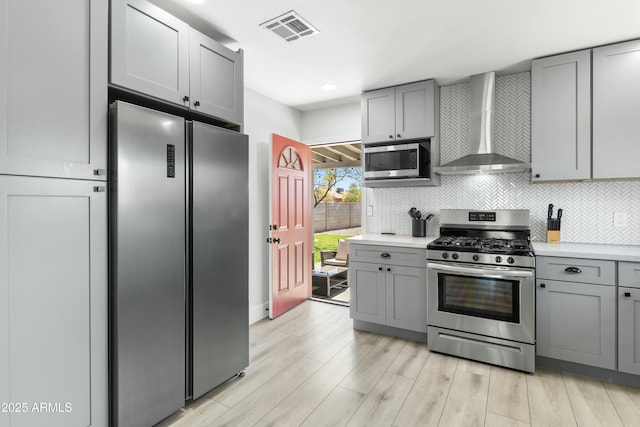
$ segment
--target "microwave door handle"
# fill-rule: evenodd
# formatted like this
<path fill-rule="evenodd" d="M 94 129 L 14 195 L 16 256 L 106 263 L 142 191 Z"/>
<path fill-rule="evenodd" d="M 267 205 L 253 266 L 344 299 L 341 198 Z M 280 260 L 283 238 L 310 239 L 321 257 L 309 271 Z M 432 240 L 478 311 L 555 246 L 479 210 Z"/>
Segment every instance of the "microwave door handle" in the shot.
<path fill-rule="evenodd" d="M 504 271 L 493 268 L 470 267 L 462 266 L 459 264 L 453 264 L 453 265 L 431 262 L 427 263 L 427 268 L 438 271 L 449 273 L 467 274 L 473 276 L 495 278 L 502 279 L 525 278 L 533 278 L 533 272 L 525 270 L 512 270 Z"/>

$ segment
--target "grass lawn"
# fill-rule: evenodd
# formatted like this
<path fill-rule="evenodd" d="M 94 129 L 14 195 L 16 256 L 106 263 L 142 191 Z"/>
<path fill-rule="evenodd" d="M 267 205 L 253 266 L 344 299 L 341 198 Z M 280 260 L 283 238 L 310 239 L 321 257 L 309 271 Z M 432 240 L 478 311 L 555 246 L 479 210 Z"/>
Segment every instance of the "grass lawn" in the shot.
<path fill-rule="evenodd" d="M 352 236 L 341 235 L 333 234 L 314 234 L 314 263 L 319 263 L 321 259 L 320 252 L 322 250 L 337 250 L 339 240 L 347 238 Z"/>

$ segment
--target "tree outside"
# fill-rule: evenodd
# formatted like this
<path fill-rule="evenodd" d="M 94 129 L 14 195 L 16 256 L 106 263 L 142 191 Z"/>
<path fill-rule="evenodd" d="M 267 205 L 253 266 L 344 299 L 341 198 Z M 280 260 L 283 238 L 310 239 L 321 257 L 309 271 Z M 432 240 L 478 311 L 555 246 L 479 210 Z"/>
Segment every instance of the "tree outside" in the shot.
<path fill-rule="evenodd" d="M 350 201 L 361 201 L 361 178 L 362 176 L 360 167 L 349 167 L 347 168 L 314 169 L 313 173 L 314 177 L 313 191 L 314 199 L 314 209 L 320 202 L 333 200 L 332 192 L 336 190 L 340 184 L 349 183 L 349 188 L 344 197 L 349 196 Z"/>

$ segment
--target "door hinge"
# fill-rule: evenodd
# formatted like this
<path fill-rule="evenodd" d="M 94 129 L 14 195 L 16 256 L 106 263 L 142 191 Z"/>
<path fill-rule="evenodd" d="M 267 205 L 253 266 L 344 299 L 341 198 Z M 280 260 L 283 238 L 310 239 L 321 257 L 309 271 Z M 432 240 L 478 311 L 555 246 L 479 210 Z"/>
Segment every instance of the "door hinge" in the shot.
<path fill-rule="evenodd" d="M 106 190 L 105 186 L 94 186 L 93 189 L 94 192 L 105 192 Z"/>
<path fill-rule="evenodd" d="M 106 175 L 106 170 L 104 169 L 94 169 L 94 175 L 97 176 L 101 176 Z"/>

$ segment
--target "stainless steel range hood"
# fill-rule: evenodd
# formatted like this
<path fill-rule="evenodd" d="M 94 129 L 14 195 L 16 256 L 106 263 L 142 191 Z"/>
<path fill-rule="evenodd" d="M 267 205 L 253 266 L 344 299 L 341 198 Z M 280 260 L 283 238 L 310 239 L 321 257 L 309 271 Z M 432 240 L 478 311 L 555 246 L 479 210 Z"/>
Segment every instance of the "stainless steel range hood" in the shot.
<path fill-rule="evenodd" d="M 494 113 L 495 105 L 495 71 L 483 74 L 471 76 L 470 93 L 470 107 L 469 128 L 471 153 L 454 161 L 448 163 L 439 167 L 434 167 L 434 172 L 445 175 L 510 172 L 524 172 L 530 170 L 530 163 L 525 163 L 493 152 Z"/>

